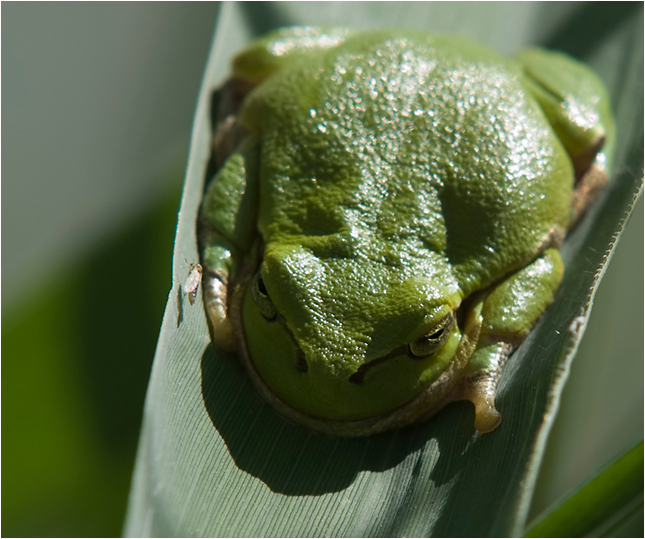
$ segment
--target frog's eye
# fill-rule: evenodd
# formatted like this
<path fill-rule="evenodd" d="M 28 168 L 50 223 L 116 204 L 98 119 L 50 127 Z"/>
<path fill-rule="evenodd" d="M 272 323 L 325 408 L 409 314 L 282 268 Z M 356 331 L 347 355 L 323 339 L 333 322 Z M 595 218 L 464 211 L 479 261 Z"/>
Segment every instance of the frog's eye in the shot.
<path fill-rule="evenodd" d="M 449 336 L 455 321 L 454 313 L 450 313 L 443 318 L 424 336 L 409 344 L 409 350 L 411 355 L 416 358 L 422 358 L 432 354 L 443 347 Z"/>
<path fill-rule="evenodd" d="M 258 272 L 253 279 L 252 288 L 252 295 L 261 313 L 266 319 L 270 320 L 274 319 L 277 314 L 277 311 L 270 298 L 266 289 L 260 272 Z"/>

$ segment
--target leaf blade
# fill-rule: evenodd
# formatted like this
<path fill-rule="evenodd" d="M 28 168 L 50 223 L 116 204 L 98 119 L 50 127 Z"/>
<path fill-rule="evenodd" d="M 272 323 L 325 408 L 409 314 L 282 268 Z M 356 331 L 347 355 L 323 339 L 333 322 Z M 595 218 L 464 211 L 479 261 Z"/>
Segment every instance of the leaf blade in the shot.
<path fill-rule="evenodd" d="M 233 358 L 222 357 L 211 348 L 200 300 L 189 310 L 184 300 L 185 320 L 176 328 L 177 294 L 171 293 L 152 380 L 126 533 L 132 535 L 199 535 L 262 536 L 503 535 L 521 534 L 540 459 L 579 332 L 564 331 L 575 321 L 577 330 L 587 314 L 588 293 L 598 285 L 597 269 L 604 267 L 603 252 L 621 227 L 617 225 L 640 182 L 625 172 L 613 183 L 593 212 L 576 231 L 562 254 L 572 267 L 552 309 L 517 353 L 500 382 L 499 405 L 505 416 L 501 429 L 484 437 L 472 433 L 473 412 L 466 403 L 455 403 L 425 425 L 364 440 L 336 440 L 318 436 L 284 422 L 258 400 Z M 199 115 L 207 116 L 207 92 L 224 70 L 210 62 L 200 103 L 175 253 L 175 287 L 180 286 L 189 261 L 196 261 L 194 221 L 201 192 L 209 135 Z M 226 44 L 236 48 L 249 35 L 230 3 L 217 31 L 215 49 L 222 59 Z M 496 21 L 489 21 L 484 33 L 509 46 L 501 27 L 519 19 L 516 5 Z M 281 16 L 282 4 L 271 5 L 265 20 L 304 23 L 296 7 L 291 17 Z M 343 22 L 363 9 L 363 16 L 380 6 L 350 6 Z M 387 15 L 388 25 L 401 14 L 386 6 L 371 22 Z M 535 15 L 535 6 L 529 6 L 520 19 L 520 28 Z M 454 15 L 440 6 L 434 25 Z M 323 25 L 326 16 L 314 11 L 312 18 Z M 456 16 L 454 30 L 462 29 Z"/>

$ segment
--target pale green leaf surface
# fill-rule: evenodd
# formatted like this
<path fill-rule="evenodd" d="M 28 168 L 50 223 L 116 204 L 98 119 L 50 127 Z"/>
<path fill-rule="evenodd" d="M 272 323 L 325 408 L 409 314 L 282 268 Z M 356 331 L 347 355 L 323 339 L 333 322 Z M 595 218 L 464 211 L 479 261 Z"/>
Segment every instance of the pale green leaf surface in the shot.
<path fill-rule="evenodd" d="M 195 119 L 192 145 L 175 246 L 174 278 L 151 376 L 125 534 L 129 535 L 174 536 L 489 536 L 522 534 L 540 460 L 575 349 L 586 324 L 591 299 L 641 181 L 643 133 L 643 78 L 642 7 L 627 7 L 603 17 L 583 5 L 501 4 L 351 3 L 299 4 L 264 3 L 260 5 L 228 4 L 222 10 Z M 196 259 L 195 222 L 209 154 L 210 135 L 209 110 L 212 90 L 226 77 L 229 57 L 255 34 L 285 24 L 418 27 L 433 31 L 466 33 L 508 54 L 529 43 L 564 49 L 592 65 L 610 87 L 618 123 L 616 174 L 595 207 L 569 238 L 562 252 L 566 267 L 565 279 L 550 310 L 508 364 L 501 379 L 497 403 L 505 418 L 499 430 L 484 436 L 474 433 L 472 405 L 455 403 L 424 425 L 363 440 L 338 440 L 317 435 L 279 419 L 254 393 L 234 357 L 224 357 L 212 348 L 200 298 L 192 307 L 178 291 Z M 597 25 L 593 39 L 588 38 L 591 22 Z"/>

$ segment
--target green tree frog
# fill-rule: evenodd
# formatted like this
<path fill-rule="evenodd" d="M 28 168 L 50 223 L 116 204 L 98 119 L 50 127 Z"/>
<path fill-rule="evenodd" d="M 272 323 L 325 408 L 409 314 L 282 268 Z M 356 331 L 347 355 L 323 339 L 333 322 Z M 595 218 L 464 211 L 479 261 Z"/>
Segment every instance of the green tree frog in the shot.
<path fill-rule="evenodd" d="M 234 59 L 232 76 L 223 90 L 213 149 L 219 168 L 205 190 L 199 228 L 205 304 L 215 345 L 238 353 L 256 390 L 285 417 L 319 431 L 338 436 L 364 436 L 424 421 L 451 401 L 467 399 L 475 404 L 475 428 L 482 433 L 495 429 L 502 419 L 494 404 L 496 383 L 505 361 L 552 301 L 564 270 L 558 249 L 567 232 L 605 182 L 610 165 L 614 126 L 606 91 L 596 74 L 564 54 L 529 48 L 510 60 L 466 38 L 398 30 L 354 31 L 300 27 L 279 30 L 250 45 Z"/>

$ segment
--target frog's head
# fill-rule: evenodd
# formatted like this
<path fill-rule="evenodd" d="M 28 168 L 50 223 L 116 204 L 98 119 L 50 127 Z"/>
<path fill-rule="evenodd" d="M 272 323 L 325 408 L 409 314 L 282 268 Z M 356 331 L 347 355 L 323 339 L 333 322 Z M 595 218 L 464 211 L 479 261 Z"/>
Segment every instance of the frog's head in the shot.
<path fill-rule="evenodd" d="M 459 289 L 437 260 L 418 264 L 413 275 L 401 265 L 372 260 L 366 257 L 320 257 L 301 245 L 274 245 L 267 246 L 260 269 L 248 283 L 243 302 L 243 321 L 248 353 L 260 376 L 273 393 L 290 406 L 314 416 L 342 420 L 363 419 L 390 411 L 412 399 L 437 379 L 450 363 L 460 343 L 461 336 L 454 314 L 460 300 Z"/>

